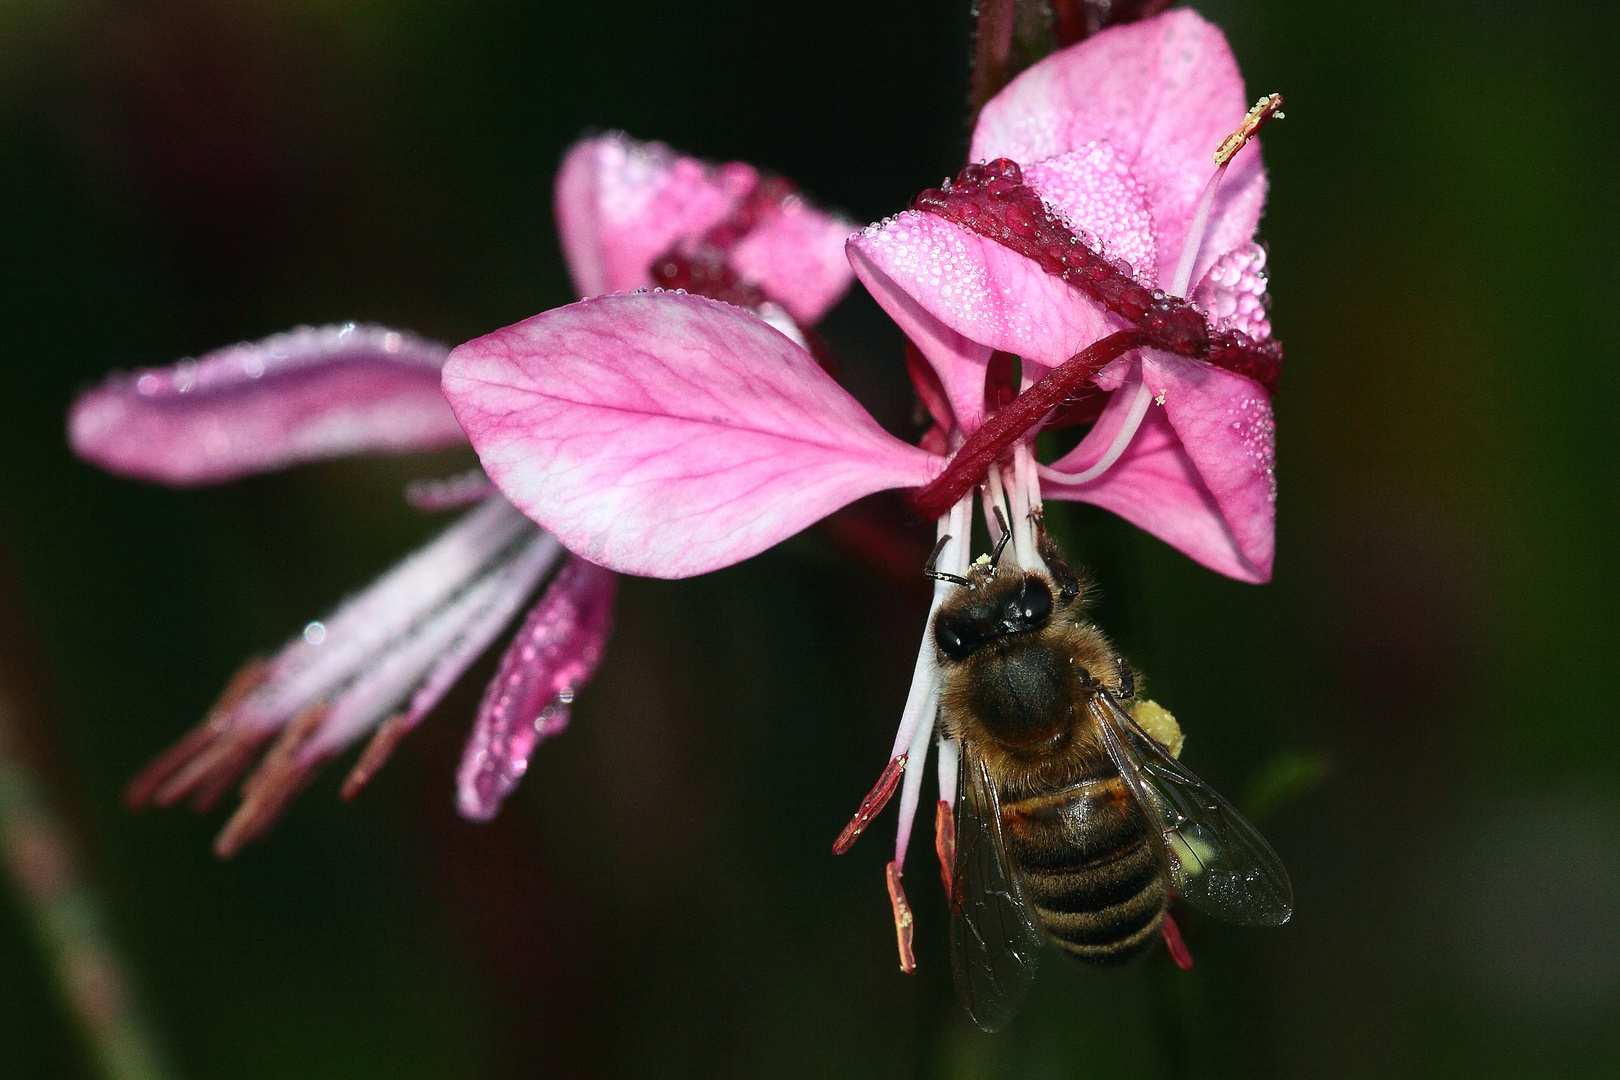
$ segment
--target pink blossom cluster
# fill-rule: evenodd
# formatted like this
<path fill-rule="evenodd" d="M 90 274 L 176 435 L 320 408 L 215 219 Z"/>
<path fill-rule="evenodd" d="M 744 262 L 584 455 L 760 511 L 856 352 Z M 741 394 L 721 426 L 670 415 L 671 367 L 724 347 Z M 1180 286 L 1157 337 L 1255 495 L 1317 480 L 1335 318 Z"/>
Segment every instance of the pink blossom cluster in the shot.
<path fill-rule="evenodd" d="M 470 439 L 483 474 L 416 490 L 423 504 L 478 503 L 436 540 L 244 674 L 201 726 L 135 784 L 136 800 L 213 802 L 276 739 L 244 784 L 244 804 L 220 840 L 227 851 L 263 829 L 316 765 L 370 733 L 350 788 L 355 789 L 540 589 L 485 696 L 460 773 L 460 806 L 469 817 L 489 817 L 522 773 L 535 744 L 565 726 L 570 702 L 598 664 L 611 619 L 612 573 L 679 578 L 719 569 L 755 555 L 869 493 L 905 488 L 936 527 L 941 571 L 966 574 L 976 500 L 994 541 L 1010 530 L 1010 559 L 1040 566 L 1035 534 L 1045 499 L 1085 501 L 1112 511 L 1214 570 L 1249 583 L 1269 580 L 1273 559 L 1275 484 L 1271 394 L 1280 358 L 1267 315 L 1265 253 L 1254 240 L 1268 185 L 1253 133 L 1280 101 L 1250 111 L 1240 72 L 1220 30 L 1184 9 L 1099 33 L 1028 68 L 982 108 L 964 172 L 895 215 L 859 231 L 746 164 L 712 166 L 616 135 L 584 140 L 568 153 L 555 187 L 559 232 L 580 299 L 445 351 L 406 333 L 364 326 L 301 330 L 164 369 L 116 377 L 75 404 L 70 426 L 75 450 L 110 471 L 167 484 L 211 483 L 319 457 L 432 448 Z M 910 372 L 933 425 L 915 446 L 886 431 L 818 360 L 810 330 L 855 276 L 910 341 Z M 898 920 L 905 912 L 899 884 L 941 687 L 936 658 L 925 636 L 885 776 L 840 842 L 847 845 L 896 790 L 902 814 L 890 879 Z M 1036 435 L 1078 420 L 1092 425 L 1074 449 L 1047 464 L 1037 460 Z M 955 748 L 940 741 L 940 806 L 955 799 Z"/>

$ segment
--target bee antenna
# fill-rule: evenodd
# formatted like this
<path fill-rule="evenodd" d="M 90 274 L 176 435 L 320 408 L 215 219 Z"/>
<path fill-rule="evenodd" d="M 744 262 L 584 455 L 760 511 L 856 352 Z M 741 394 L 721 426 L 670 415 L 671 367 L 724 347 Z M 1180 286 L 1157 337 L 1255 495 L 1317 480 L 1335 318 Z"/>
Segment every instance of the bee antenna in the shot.
<path fill-rule="evenodd" d="M 1011 537 L 1010 529 L 1001 508 L 998 506 L 993 508 L 993 512 L 1001 533 L 993 551 L 989 565 L 993 574 Z"/>
<path fill-rule="evenodd" d="M 948 534 L 940 538 L 933 549 L 925 565 L 924 576 L 937 581 L 945 581 L 971 588 L 970 582 L 961 576 L 936 570 L 937 561 L 945 546 L 953 538 Z"/>

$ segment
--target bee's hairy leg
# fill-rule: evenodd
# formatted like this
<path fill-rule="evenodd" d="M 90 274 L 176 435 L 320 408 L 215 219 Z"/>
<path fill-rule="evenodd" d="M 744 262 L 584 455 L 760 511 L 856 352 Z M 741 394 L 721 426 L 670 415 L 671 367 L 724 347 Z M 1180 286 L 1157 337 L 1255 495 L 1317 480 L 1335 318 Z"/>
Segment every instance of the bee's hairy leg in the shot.
<path fill-rule="evenodd" d="M 1133 667 L 1124 656 L 1116 656 L 1120 689 L 1119 696 L 1122 700 L 1132 700 L 1135 696 L 1135 677 Z"/>
<path fill-rule="evenodd" d="M 1060 598 L 1065 603 L 1073 602 L 1081 593 L 1081 581 L 1064 560 L 1046 529 L 1044 522 L 1044 515 L 1039 509 L 1031 512 L 1035 532 L 1037 551 L 1046 564 L 1059 588 Z"/>
<path fill-rule="evenodd" d="M 965 578 L 951 573 L 937 571 L 936 567 L 938 559 L 945 546 L 952 538 L 949 534 L 941 537 L 936 544 L 925 565 L 924 576 L 937 581 L 944 581 L 964 586 L 971 587 L 971 583 Z"/>

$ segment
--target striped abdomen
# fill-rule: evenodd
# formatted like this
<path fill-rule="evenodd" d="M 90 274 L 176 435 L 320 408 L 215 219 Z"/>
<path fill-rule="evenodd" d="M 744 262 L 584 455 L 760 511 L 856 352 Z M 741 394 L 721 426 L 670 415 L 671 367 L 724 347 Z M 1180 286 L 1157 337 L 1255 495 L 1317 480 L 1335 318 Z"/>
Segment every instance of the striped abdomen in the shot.
<path fill-rule="evenodd" d="M 1118 965 L 1133 959 L 1154 942 L 1167 902 L 1157 836 L 1118 773 L 1086 781 L 1053 794 L 1029 797 L 1002 804 L 1003 837 L 1007 854 L 1038 925 L 1072 956 L 1099 965 Z"/>

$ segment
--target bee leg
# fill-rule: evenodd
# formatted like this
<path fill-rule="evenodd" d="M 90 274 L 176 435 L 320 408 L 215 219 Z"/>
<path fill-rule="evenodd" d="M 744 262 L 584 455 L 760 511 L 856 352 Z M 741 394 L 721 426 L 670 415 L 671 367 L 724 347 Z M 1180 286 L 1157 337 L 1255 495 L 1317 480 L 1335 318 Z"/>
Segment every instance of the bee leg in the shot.
<path fill-rule="evenodd" d="M 1066 604 L 1075 600 L 1081 592 L 1081 581 L 1063 559 L 1044 524 L 1044 514 L 1038 510 L 1031 513 L 1035 529 L 1037 552 L 1045 562 L 1059 588 L 1061 600 Z"/>
<path fill-rule="evenodd" d="M 924 576 L 934 580 L 943 581 L 970 587 L 970 581 L 960 576 L 936 570 L 937 561 L 945 545 L 951 540 L 951 536 L 945 535 L 940 538 L 928 559 L 924 569 Z"/>
<path fill-rule="evenodd" d="M 1116 660 L 1118 671 L 1120 689 L 1118 696 L 1123 700 L 1129 700 L 1135 697 L 1135 684 L 1134 669 L 1127 659 L 1122 656 L 1117 656 Z"/>

